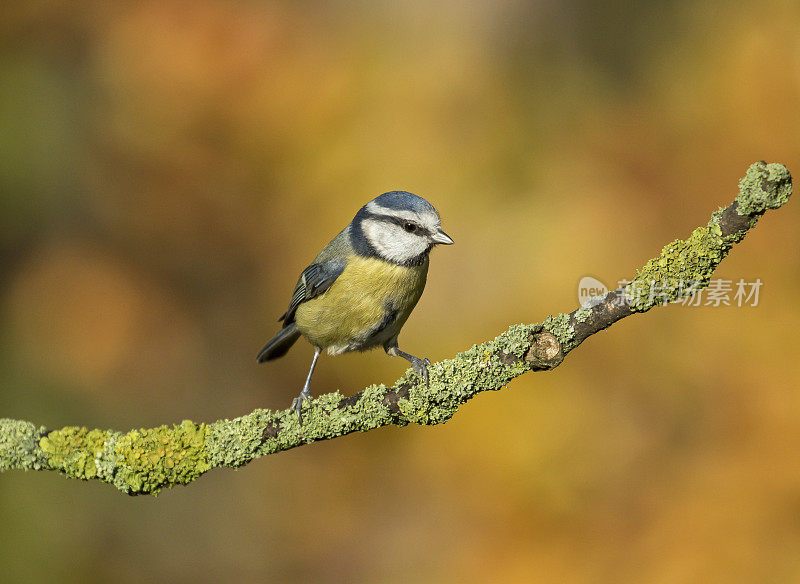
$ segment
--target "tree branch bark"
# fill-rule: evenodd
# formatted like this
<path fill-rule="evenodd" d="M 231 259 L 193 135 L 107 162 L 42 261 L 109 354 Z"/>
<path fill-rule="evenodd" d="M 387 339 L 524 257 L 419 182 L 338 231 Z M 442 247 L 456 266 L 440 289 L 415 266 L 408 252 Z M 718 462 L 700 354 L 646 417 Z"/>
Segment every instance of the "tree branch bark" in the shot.
<path fill-rule="evenodd" d="M 709 223 L 694 230 L 688 239 L 669 242 L 658 256 L 648 261 L 627 285 L 592 300 L 570 313 L 551 315 L 541 323 L 513 325 L 499 336 L 431 366 L 429 386 L 420 383 L 410 370 L 392 386 L 372 385 L 348 398 L 337 392 L 318 396 L 304 412 L 302 425 L 291 410 L 257 410 L 239 418 L 206 424 L 184 420 L 181 424 L 126 432 L 70 427 L 53 430 L 25 421 L 0 419 L 0 469 L 55 470 L 75 479 L 104 481 L 129 494 L 156 494 L 163 488 L 191 482 L 214 467 L 240 467 L 253 459 L 314 442 L 394 424 L 400 426 L 412 423 L 429 425 L 447 422 L 464 402 L 481 392 L 498 390 L 525 372 L 552 369 L 587 338 L 625 317 L 677 300 L 690 282 L 696 291 L 706 287 L 716 267 L 768 209 L 777 209 L 787 201 L 792 191 L 791 175 L 782 164 L 753 163 L 739 185 L 739 194 L 730 206 L 713 213 Z"/>

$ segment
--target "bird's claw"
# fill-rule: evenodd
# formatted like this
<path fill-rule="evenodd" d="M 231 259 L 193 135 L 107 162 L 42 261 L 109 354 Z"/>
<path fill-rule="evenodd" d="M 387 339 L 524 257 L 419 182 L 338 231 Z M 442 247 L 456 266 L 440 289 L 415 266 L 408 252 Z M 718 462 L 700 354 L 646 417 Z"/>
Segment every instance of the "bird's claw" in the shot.
<path fill-rule="evenodd" d="M 301 394 L 293 399 L 290 409 L 295 411 L 297 415 L 299 423 L 302 423 L 302 415 L 301 413 L 303 402 L 308 401 L 310 402 L 310 394 L 303 392 Z"/>
<path fill-rule="evenodd" d="M 429 385 L 429 377 L 428 368 L 431 364 L 431 361 L 427 358 L 421 358 L 415 357 L 412 363 L 412 368 L 415 374 L 424 382 L 426 386 Z"/>

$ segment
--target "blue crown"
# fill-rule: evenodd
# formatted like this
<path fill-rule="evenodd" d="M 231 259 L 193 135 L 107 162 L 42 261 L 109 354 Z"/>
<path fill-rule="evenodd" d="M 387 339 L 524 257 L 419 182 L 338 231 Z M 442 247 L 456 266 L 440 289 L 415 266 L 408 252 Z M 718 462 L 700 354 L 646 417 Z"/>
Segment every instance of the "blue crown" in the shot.
<path fill-rule="evenodd" d="M 382 207 L 399 210 L 411 211 L 420 214 L 428 212 L 436 212 L 435 208 L 426 199 L 406 191 L 392 191 L 381 194 L 373 200 Z"/>

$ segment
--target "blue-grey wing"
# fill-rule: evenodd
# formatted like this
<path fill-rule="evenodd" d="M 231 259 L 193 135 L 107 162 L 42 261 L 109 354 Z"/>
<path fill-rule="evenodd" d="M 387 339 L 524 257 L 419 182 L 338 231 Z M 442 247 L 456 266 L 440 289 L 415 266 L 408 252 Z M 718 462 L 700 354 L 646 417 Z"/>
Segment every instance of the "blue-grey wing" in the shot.
<path fill-rule="evenodd" d="M 344 269 L 346 264 L 345 260 L 341 258 L 336 258 L 324 262 L 311 264 L 301 273 L 291 298 L 288 310 L 278 319 L 284 321 L 284 327 L 293 322 L 296 309 L 302 303 L 318 296 L 328 290 Z"/>

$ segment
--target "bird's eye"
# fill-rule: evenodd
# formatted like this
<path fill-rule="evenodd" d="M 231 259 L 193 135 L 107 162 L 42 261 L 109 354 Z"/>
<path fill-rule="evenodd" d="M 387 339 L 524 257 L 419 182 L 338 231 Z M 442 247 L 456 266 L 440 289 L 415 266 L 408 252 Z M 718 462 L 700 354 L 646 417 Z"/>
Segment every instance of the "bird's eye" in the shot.
<path fill-rule="evenodd" d="M 413 223 L 409 222 L 404 222 L 403 225 L 404 230 L 409 233 L 413 233 L 417 230 L 417 226 Z"/>

